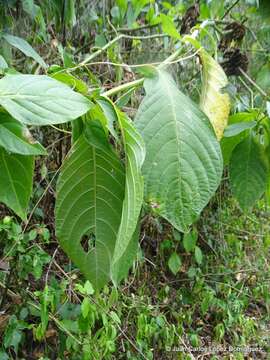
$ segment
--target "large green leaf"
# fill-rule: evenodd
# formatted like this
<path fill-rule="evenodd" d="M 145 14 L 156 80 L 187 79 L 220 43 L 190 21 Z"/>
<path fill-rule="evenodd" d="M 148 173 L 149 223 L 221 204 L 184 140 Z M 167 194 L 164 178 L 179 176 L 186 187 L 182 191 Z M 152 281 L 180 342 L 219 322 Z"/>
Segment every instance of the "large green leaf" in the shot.
<path fill-rule="evenodd" d="M 145 155 L 145 149 L 143 141 L 139 133 L 137 132 L 129 118 L 123 113 L 117 111 L 119 124 L 121 131 L 125 151 L 126 171 L 125 196 L 123 204 L 123 208 L 121 222 L 116 241 L 112 266 L 112 272 L 113 280 L 117 283 L 126 276 L 128 270 L 132 264 L 138 247 L 137 237 L 134 233 L 136 229 L 143 201 L 144 191 L 144 184 L 141 170 Z"/>
<path fill-rule="evenodd" d="M 253 206 L 257 200 L 259 200 L 266 189 L 268 174 L 267 160 L 264 158 L 262 145 L 255 141 L 255 140 L 251 132 L 249 135 L 236 146 L 232 154 L 229 166 L 230 183 L 231 183 L 233 193 L 237 199 L 241 208 L 246 210 Z"/>
<path fill-rule="evenodd" d="M 126 276 L 129 269 L 136 255 L 138 247 L 138 231 L 136 231 L 141 208 L 142 207 L 144 187 L 143 186 L 143 178 L 141 173 L 141 169 L 145 154 L 145 149 L 143 141 L 140 135 L 136 130 L 131 120 L 114 105 L 108 98 L 100 97 L 97 101 L 107 120 L 106 126 L 114 138 L 119 142 L 119 138 L 115 128 L 117 124 L 120 130 L 124 148 L 126 168 L 125 195 L 123 206 L 121 222 L 118 233 L 112 263 L 112 280 L 117 283 Z"/>
<path fill-rule="evenodd" d="M 63 166 L 57 187 L 56 216 L 56 233 L 62 247 L 71 259 L 91 282 L 95 288 L 100 288 L 110 279 L 111 262 L 118 230 L 120 224 L 124 194 L 125 173 L 122 164 L 110 147 L 101 126 L 99 131 L 95 123 L 95 129 L 80 137 L 73 147 Z M 86 252 L 82 246 L 81 241 L 86 237 L 89 245 Z M 92 126 L 92 120 L 87 126 Z"/>
<path fill-rule="evenodd" d="M 32 182 L 34 166 L 34 161 L 32 156 L 26 156 L 14 154 L 10 154 L 4 149 L 0 147 L 0 201 L 4 203 L 9 207 L 19 216 L 24 220 L 26 220 L 26 214 L 28 205 L 32 190 Z"/>
<path fill-rule="evenodd" d="M 204 114 L 191 100 L 178 90 L 172 78 L 166 72 L 160 72 L 157 77 L 145 80 L 146 96 L 139 108 L 135 121 L 135 125 L 142 136 L 146 145 L 146 157 L 143 167 L 143 172 L 145 183 L 146 199 L 154 209 L 181 231 L 186 231 L 188 226 L 196 220 L 201 211 L 208 202 L 220 183 L 222 172 L 222 158 L 220 148 L 209 120 Z"/>
<path fill-rule="evenodd" d="M 18 49 L 22 52 L 27 56 L 32 58 L 44 68 L 48 67 L 47 66 L 43 59 L 41 57 L 32 47 L 28 42 L 23 39 L 19 37 L 8 34 L 4 34 L 3 37 L 8 43 Z"/>
<path fill-rule="evenodd" d="M 13 119 L 9 114 L 0 113 L 0 145 L 4 148 L 9 152 L 24 155 L 46 155 L 46 151 L 42 145 L 38 142 L 34 140 L 31 134 L 27 128 L 22 124 Z"/>
<path fill-rule="evenodd" d="M 224 129 L 227 126 L 228 118 L 230 111 L 230 102 L 229 95 L 225 93 L 224 88 L 228 85 L 228 81 L 225 73 L 220 65 L 203 49 L 201 49 L 200 54 L 201 61 L 203 66 L 202 91 L 200 103 L 201 108 L 209 118 L 215 130 L 217 137 L 219 140 L 222 138 Z"/>
<path fill-rule="evenodd" d="M 42 126 L 41 125 L 64 123 L 79 117 L 88 111 L 92 104 L 87 98 L 73 91 L 66 85 L 49 77 L 41 75 L 8 75 L 0 80 L 0 104 L 17 120 L 25 124 Z"/>

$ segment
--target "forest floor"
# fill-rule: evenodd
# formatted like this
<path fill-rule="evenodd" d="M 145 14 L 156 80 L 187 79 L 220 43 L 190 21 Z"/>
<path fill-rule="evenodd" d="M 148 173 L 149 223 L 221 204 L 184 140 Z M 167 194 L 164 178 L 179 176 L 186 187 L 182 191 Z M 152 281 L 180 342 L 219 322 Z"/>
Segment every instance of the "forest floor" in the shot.
<path fill-rule="evenodd" d="M 30 231 L 25 232 L 14 218 L 4 217 L 0 224 L 2 259 L 0 265 L 2 270 L 10 270 L 1 272 L 2 310 L 0 314 L 0 335 L 6 351 L 0 352 L 0 359 L 79 359 L 134 359 L 268 359 L 270 351 L 270 324 L 269 320 L 270 302 L 270 261 L 270 214 L 263 202 L 249 215 L 242 215 L 233 199 L 220 201 L 222 195 L 218 195 L 205 210 L 197 227 L 199 235 L 195 240 L 198 250 L 184 248 L 180 235 L 165 222 L 148 215 L 143 218 L 140 255 L 129 277 L 118 290 L 108 285 L 101 294 L 95 294 L 89 282 L 85 283 L 64 254 L 59 248 L 49 226 L 41 225 L 34 221 Z M 175 275 L 169 270 L 168 261 L 174 251 L 181 254 L 180 271 Z"/>

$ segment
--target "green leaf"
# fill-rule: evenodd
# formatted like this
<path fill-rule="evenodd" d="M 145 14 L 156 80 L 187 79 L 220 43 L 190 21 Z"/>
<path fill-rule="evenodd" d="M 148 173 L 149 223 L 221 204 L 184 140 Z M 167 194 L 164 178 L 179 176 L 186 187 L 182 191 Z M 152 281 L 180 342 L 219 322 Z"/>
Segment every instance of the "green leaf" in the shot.
<path fill-rule="evenodd" d="M 76 22 L 76 15 L 75 4 L 75 0 L 66 0 L 65 9 L 65 15 L 64 13 L 65 23 L 68 25 L 72 27 L 75 26 Z"/>
<path fill-rule="evenodd" d="M 175 251 L 174 253 L 172 253 L 169 259 L 168 264 L 169 268 L 175 276 L 180 269 L 182 264 L 181 258 L 179 256 Z"/>
<path fill-rule="evenodd" d="M 268 101 L 267 100 L 266 105 L 267 112 L 269 119 L 270 117 L 270 102 Z"/>
<path fill-rule="evenodd" d="M 112 263 L 112 274 L 113 280 L 117 283 L 126 276 L 128 270 L 132 264 L 138 248 L 138 241 L 136 234 L 136 229 L 143 201 L 144 191 L 144 185 L 141 170 L 145 155 L 145 149 L 143 141 L 140 135 L 136 130 L 132 122 L 125 114 L 118 111 L 118 119 L 124 146 L 126 167 L 125 196 L 123 206 L 121 222 L 116 241 Z"/>
<path fill-rule="evenodd" d="M 172 18 L 169 16 L 161 13 L 160 16 L 161 23 L 163 32 L 176 39 L 180 39 L 181 37 L 179 33 L 176 28 Z"/>
<path fill-rule="evenodd" d="M 220 148 L 209 120 L 191 100 L 178 90 L 171 77 L 166 72 L 160 72 L 157 78 L 145 80 L 146 96 L 139 108 L 135 121 L 135 125 L 142 136 L 146 147 L 146 157 L 143 167 L 143 174 L 145 182 L 146 199 L 150 206 L 180 231 L 186 231 L 190 225 L 197 219 L 201 211 L 207 204 L 220 183 L 222 172 L 222 158 Z"/>
<path fill-rule="evenodd" d="M 9 357 L 7 353 L 1 350 L 0 351 L 0 360 L 9 360 Z"/>
<path fill-rule="evenodd" d="M 3 37 L 10 45 L 18 49 L 22 52 L 27 56 L 32 58 L 33 59 L 44 68 L 48 67 L 47 66 L 43 59 L 40 56 L 32 47 L 28 42 L 23 39 L 19 37 L 8 34 L 4 34 Z"/>
<path fill-rule="evenodd" d="M 81 312 L 83 317 L 86 318 L 91 308 L 91 304 L 89 298 L 85 297 L 87 298 L 84 298 L 82 303 L 81 306 Z"/>
<path fill-rule="evenodd" d="M 32 156 L 26 156 L 14 154 L 10 154 L 4 149 L 0 147 L 0 201 L 2 202 L 12 209 L 22 220 L 26 220 L 27 210 L 32 190 L 32 182 L 34 167 L 34 161 Z"/>
<path fill-rule="evenodd" d="M 27 327 L 23 325 L 23 322 L 18 320 L 16 316 L 17 315 L 11 315 L 7 327 L 6 327 L 2 343 L 3 347 L 7 349 L 8 348 L 13 347 L 13 348 L 16 354 L 18 351 L 18 347 L 22 339 L 23 334 L 22 330 L 26 328 Z"/>
<path fill-rule="evenodd" d="M 257 122 L 256 121 L 252 121 L 250 122 L 246 122 L 238 123 L 230 125 L 225 129 L 224 133 L 224 137 L 232 137 L 237 135 L 248 129 L 250 129 L 256 126 Z"/>
<path fill-rule="evenodd" d="M 127 0 L 116 0 L 116 3 L 120 11 L 120 14 L 123 19 L 127 10 L 128 2 Z"/>
<path fill-rule="evenodd" d="M 223 137 L 220 142 L 223 156 L 224 164 L 224 165 L 228 165 L 229 161 L 230 161 L 231 155 L 234 149 L 237 145 L 242 140 L 248 135 L 248 131 L 244 131 L 240 133 L 239 134 L 232 137 Z M 231 125 L 244 122 L 250 122 L 254 120 L 258 115 L 259 114 L 255 111 L 251 111 L 253 112 L 245 112 L 237 113 L 233 115 L 230 116 L 229 119 L 228 123 Z"/>
<path fill-rule="evenodd" d="M 35 21 L 39 27 L 40 33 L 44 41 L 47 41 L 47 28 L 40 6 L 34 3 L 34 0 L 22 0 L 22 7 L 25 12 L 29 15 L 31 19 Z"/>
<path fill-rule="evenodd" d="M 268 60 L 263 66 L 259 67 L 258 71 L 256 71 L 256 84 L 258 84 L 262 89 L 268 93 L 270 88 L 270 79 L 269 75 L 270 67 L 270 61 Z"/>
<path fill-rule="evenodd" d="M 17 120 L 25 124 L 41 126 L 44 125 L 64 123 L 75 119 L 87 112 L 90 108 L 92 104 L 87 98 L 71 90 L 68 86 L 49 77 L 41 75 L 8 75 L 0 80 L 0 104 Z"/>
<path fill-rule="evenodd" d="M 118 22 L 120 19 L 120 10 L 118 6 L 113 6 L 111 9 L 110 13 L 113 18 L 116 18 L 114 19 Z"/>
<path fill-rule="evenodd" d="M 120 325 L 121 323 L 121 321 L 118 315 L 115 311 L 110 311 L 109 314 L 111 318 L 114 322 L 115 323 Z"/>
<path fill-rule="evenodd" d="M 139 216 L 143 200 L 143 194 L 144 190 L 141 169 L 145 154 L 145 149 L 143 141 L 140 135 L 134 127 L 130 119 L 123 113 L 107 98 L 101 97 L 98 102 L 107 117 L 109 129 L 111 133 L 115 132 L 114 125 L 117 122 L 119 126 L 124 147 L 125 154 L 126 172 L 125 195 L 123 206 L 121 222 L 116 242 L 112 264 L 112 278 L 116 284 L 127 275 L 128 270 L 132 263 L 137 252 L 138 244 L 138 235 L 136 230 Z"/>
<path fill-rule="evenodd" d="M 111 262 L 118 230 L 120 224 L 124 194 L 124 186 L 125 178 L 123 166 L 109 145 L 104 150 L 104 141 L 105 133 L 92 132 L 93 137 L 95 133 L 97 137 L 92 143 L 89 138 L 82 135 L 74 145 L 64 163 L 57 185 L 56 216 L 56 234 L 63 249 L 91 283 L 95 289 L 102 287 L 110 279 Z M 87 126 L 91 126 L 91 120 Z M 87 246 L 85 250 L 82 245 Z"/>
<path fill-rule="evenodd" d="M 105 115 L 107 124 L 106 124 L 108 129 L 114 138 L 118 141 L 119 141 L 119 138 L 117 133 L 114 127 L 115 121 L 117 121 L 117 115 L 113 105 L 109 100 L 101 97 L 102 98 L 97 99 L 97 103 L 100 107 Z"/>
<path fill-rule="evenodd" d="M 135 72 L 138 73 L 147 78 L 155 77 L 157 74 L 157 69 L 152 65 L 145 65 L 143 66 L 137 66 L 139 67 L 135 68 Z"/>
<path fill-rule="evenodd" d="M 1 54 L 0 57 L 0 71 L 2 72 L 6 70 L 7 68 L 8 70 L 8 65 L 5 59 Z"/>
<path fill-rule="evenodd" d="M 201 249 L 197 246 L 195 247 L 195 251 L 194 253 L 195 259 L 198 265 L 201 265 L 202 264 L 203 256 Z"/>
<path fill-rule="evenodd" d="M 84 288 L 85 294 L 90 295 L 94 294 L 94 290 L 92 284 L 91 285 L 90 281 L 87 280 L 84 285 Z"/>
<path fill-rule="evenodd" d="M 119 97 L 117 99 L 115 103 L 120 109 L 127 105 L 130 100 L 132 95 L 134 91 L 134 88 L 131 88 L 125 92 Z"/>
<path fill-rule="evenodd" d="M 71 124 L 72 126 L 72 144 L 74 144 L 81 135 L 84 129 L 84 123 L 82 118 L 78 118 L 78 119 L 73 120 Z"/>
<path fill-rule="evenodd" d="M 108 131 L 110 126 L 109 124 L 110 120 L 106 117 L 106 115 L 103 111 L 103 110 L 98 103 L 96 103 L 87 114 L 89 119 L 100 122 L 102 125 L 103 129 L 108 137 L 109 133 L 109 131 Z"/>
<path fill-rule="evenodd" d="M 210 120 L 215 130 L 218 140 L 222 138 L 224 129 L 227 125 L 229 115 L 230 111 L 230 102 L 229 95 L 224 92 L 224 88 L 228 85 L 228 81 L 225 73 L 220 65 L 202 48 L 200 52 L 200 57 L 203 65 L 202 72 L 202 90 L 200 102 L 200 106 Z"/>
<path fill-rule="evenodd" d="M 240 142 L 233 151 L 229 167 L 229 171 L 230 181 L 233 193 L 237 199 L 241 208 L 245 211 L 254 205 L 256 201 L 260 199 L 266 189 L 268 174 L 267 162 L 263 154 L 263 146 L 257 143 L 250 132 L 250 135 Z"/>
<path fill-rule="evenodd" d="M 46 155 L 47 153 L 43 146 L 38 142 L 33 139 L 31 134 L 27 128 L 23 125 L 15 120 L 8 114 L 0 113 L 0 146 L 4 148 L 9 152 L 24 155 Z"/>
<path fill-rule="evenodd" d="M 193 232 L 189 232 L 191 233 L 184 234 L 183 243 L 184 248 L 187 252 L 191 252 L 194 251 L 196 244 L 198 236 L 198 233 L 194 231 Z"/>
<path fill-rule="evenodd" d="M 129 28 L 132 27 L 133 27 L 134 23 L 135 22 L 145 6 L 151 1 L 149 0 L 132 0 L 131 2 L 132 6 L 128 6 L 128 9 L 126 17 L 127 17 L 127 24 Z"/>
<path fill-rule="evenodd" d="M 34 0 L 22 0 L 22 6 L 24 11 L 31 16 L 32 20 L 33 18 L 34 20 L 37 15 L 39 6 L 38 8 L 38 6 L 34 4 Z"/>
<path fill-rule="evenodd" d="M 62 72 L 56 72 L 56 73 L 49 75 L 53 78 L 69 86 L 73 89 L 75 89 L 79 92 L 85 95 L 88 93 L 88 88 L 86 84 L 81 80 L 70 74 Z"/>

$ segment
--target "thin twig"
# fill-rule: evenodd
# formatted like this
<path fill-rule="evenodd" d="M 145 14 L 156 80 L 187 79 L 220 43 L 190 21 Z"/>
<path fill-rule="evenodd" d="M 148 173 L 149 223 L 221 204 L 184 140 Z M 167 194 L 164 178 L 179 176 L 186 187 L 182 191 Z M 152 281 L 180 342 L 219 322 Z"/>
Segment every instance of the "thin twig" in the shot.
<path fill-rule="evenodd" d="M 111 46 L 122 38 L 123 38 L 123 34 L 120 34 L 120 35 L 116 37 L 112 40 L 110 41 L 105 45 L 97 51 L 90 55 L 75 68 L 82 66 L 86 64 L 93 59 L 99 55 L 104 51 L 106 50 Z M 71 68 L 70 70 L 72 70 Z"/>
<path fill-rule="evenodd" d="M 229 13 L 239 2 L 241 0 L 236 0 L 227 10 L 221 18 L 222 21 Z"/>
<path fill-rule="evenodd" d="M 162 65 L 162 67 L 165 65 L 170 65 L 193 58 L 196 54 L 197 55 L 200 49 L 189 55 L 185 57 L 179 58 L 173 61 L 169 61 L 167 60 L 156 62 L 150 63 L 136 64 L 116 63 L 108 61 L 93 62 L 91 63 L 85 64 L 85 66 L 104 65 L 108 65 L 111 66 L 127 68 L 139 68 L 147 66 L 157 66 Z M 59 129 L 60 131 L 62 130 L 60 129 Z"/>
<path fill-rule="evenodd" d="M 122 39 L 127 39 L 140 40 L 146 40 L 150 39 L 168 37 L 168 35 L 164 34 L 156 34 L 145 36 L 134 36 L 122 34 L 119 34 L 119 35 L 105 45 L 101 48 L 90 55 L 80 63 L 76 66 L 74 68 L 70 68 L 69 71 L 73 71 L 80 67 L 81 67 L 85 65 L 89 65 L 89 62 L 98 56 L 103 52 L 113 45 L 115 43 Z"/>
<path fill-rule="evenodd" d="M 53 262 L 54 264 L 56 254 L 57 254 L 59 247 L 60 246 L 57 246 L 54 252 L 49 265 L 47 270 L 45 278 L 45 283 L 47 287 L 48 282 L 48 278 Z"/>
<path fill-rule="evenodd" d="M 260 92 L 260 94 L 267 98 L 269 97 L 267 93 L 262 89 L 260 87 L 255 81 L 251 79 L 245 71 L 241 68 L 239 68 L 240 71 L 243 76 Z"/>
<path fill-rule="evenodd" d="M 66 134 L 70 134 L 69 135 L 73 133 L 70 131 L 66 131 L 68 130 L 61 129 L 51 124 L 50 126 L 54 129 L 60 132 L 62 132 Z"/>
<path fill-rule="evenodd" d="M 120 91 L 124 91 L 129 89 L 138 87 L 142 85 L 144 81 L 144 77 L 140 79 L 136 80 L 120 85 L 109 90 L 103 93 L 102 95 L 108 97 L 116 94 L 120 92 Z M 180 47 L 178 50 L 177 50 L 170 56 L 158 65 L 158 68 L 161 69 L 171 64 L 172 64 L 189 59 L 195 56 L 200 50 L 199 48 L 197 51 L 192 54 L 188 56 L 181 58 L 177 58 L 182 50 Z M 148 64 L 144 64 L 144 66 L 146 65 Z M 142 63 L 141 66 L 143 66 Z"/>
<path fill-rule="evenodd" d="M 119 32 L 132 33 L 143 30 L 148 29 L 150 29 L 156 27 L 160 25 L 159 23 L 155 24 L 151 24 L 143 25 L 139 27 L 135 28 L 117 28 L 118 33 Z M 109 34 L 115 33 L 114 32 L 114 31 L 110 31 Z"/>

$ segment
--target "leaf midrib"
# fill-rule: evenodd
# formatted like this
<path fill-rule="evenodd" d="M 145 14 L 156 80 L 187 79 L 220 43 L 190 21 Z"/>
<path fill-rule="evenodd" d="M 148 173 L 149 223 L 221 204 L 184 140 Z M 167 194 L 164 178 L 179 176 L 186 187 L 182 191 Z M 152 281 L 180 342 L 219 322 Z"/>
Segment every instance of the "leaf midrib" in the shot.
<path fill-rule="evenodd" d="M 167 90 L 169 97 L 170 102 L 171 104 L 173 119 L 175 121 L 173 121 L 175 129 L 177 145 L 177 152 L 178 158 L 177 160 L 179 164 L 179 166 L 177 166 L 177 171 L 179 175 L 177 179 L 179 184 L 179 200 L 180 198 L 182 204 L 180 205 L 183 205 L 182 200 L 182 189 L 181 184 L 182 180 L 181 169 L 180 152 L 180 148 L 181 142 L 179 138 L 180 134 L 178 132 L 177 121 L 175 107 L 174 98 L 174 94 L 171 93 L 170 88 L 170 83 L 167 81 L 165 81 L 165 86 Z M 183 210 L 182 206 L 179 207 L 183 217 Z"/>

